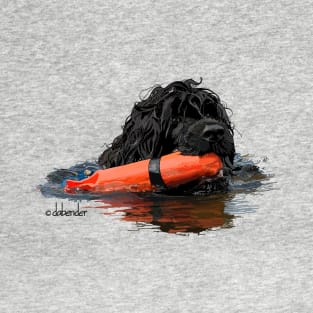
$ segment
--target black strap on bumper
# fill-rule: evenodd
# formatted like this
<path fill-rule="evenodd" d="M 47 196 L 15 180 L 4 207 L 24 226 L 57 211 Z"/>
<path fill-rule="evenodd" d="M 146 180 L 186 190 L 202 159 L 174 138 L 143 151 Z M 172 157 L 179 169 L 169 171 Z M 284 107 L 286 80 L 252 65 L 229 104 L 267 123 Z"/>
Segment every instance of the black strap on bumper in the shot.
<path fill-rule="evenodd" d="M 162 178 L 160 170 L 160 158 L 155 158 L 150 160 L 148 168 L 149 172 L 150 181 L 152 185 L 160 189 L 164 189 L 167 188 L 167 187 Z"/>

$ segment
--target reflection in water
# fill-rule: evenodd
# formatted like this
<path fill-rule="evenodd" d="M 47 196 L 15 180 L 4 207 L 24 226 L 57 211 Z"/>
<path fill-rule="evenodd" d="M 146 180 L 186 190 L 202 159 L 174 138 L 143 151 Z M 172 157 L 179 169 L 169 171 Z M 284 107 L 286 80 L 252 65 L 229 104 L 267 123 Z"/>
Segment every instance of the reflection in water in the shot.
<path fill-rule="evenodd" d="M 138 228 L 151 228 L 151 224 L 157 226 L 159 230 L 170 233 L 184 233 L 188 232 L 199 233 L 207 229 L 220 228 L 228 228 L 233 226 L 232 221 L 234 216 L 224 211 L 226 202 L 230 201 L 231 196 L 227 194 L 214 195 L 205 197 L 186 196 L 178 197 L 180 196 L 148 195 L 129 194 L 117 195 L 110 199 L 96 200 L 104 205 L 92 206 L 104 210 L 103 214 L 108 215 L 121 215 L 120 220 L 131 222 L 136 222 Z"/>
<path fill-rule="evenodd" d="M 256 191 L 265 191 L 271 188 L 270 176 L 263 173 L 259 166 L 248 158 L 237 154 L 235 160 L 234 175 L 231 180 L 227 192 L 208 193 L 210 195 L 202 195 L 196 194 L 180 196 L 148 193 L 140 194 L 131 193 L 96 194 L 83 192 L 75 194 L 66 194 L 63 189 L 65 180 L 71 178 L 81 179 L 84 177 L 76 177 L 79 173 L 83 173 L 86 169 L 93 172 L 99 168 L 96 164 L 87 162 L 76 165 L 67 170 L 62 169 L 54 171 L 47 176 L 47 183 L 38 187 L 42 194 L 47 197 L 65 198 L 76 201 L 83 200 L 87 200 L 94 204 L 88 206 L 100 209 L 103 215 L 117 216 L 124 221 L 136 223 L 138 229 L 151 228 L 170 233 L 199 233 L 205 230 L 220 228 L 229 228 L 233 226 L 233 221 L 234 217 L 252 211 L 255 209 L 245 205 L 245 194 L 252 193 Z"/>

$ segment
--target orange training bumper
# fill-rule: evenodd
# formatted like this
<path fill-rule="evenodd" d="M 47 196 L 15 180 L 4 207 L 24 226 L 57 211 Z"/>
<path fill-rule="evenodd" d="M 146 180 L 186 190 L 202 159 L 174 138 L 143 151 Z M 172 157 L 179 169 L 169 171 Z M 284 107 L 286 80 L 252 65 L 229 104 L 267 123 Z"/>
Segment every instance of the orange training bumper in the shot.
<path fill-rule="evenodd" d="M 121 191 L 141 192 L 154 191 L 158 189 L 150 180 L 149 167 L 150 160 L 143 160 L 134 163 L 107 169 L 97 171 L 91 176 L 80 181 L 67 180 L 64 190 L 70 193 L 76 190 L 82 190 L 102 193 L 106 192 Z M 175 152 L 170 154 L 162 156 L 160 162 L 160 173 L 163 181 L 168 188 L 174 188 L 178 186 L 204 177 L 216 176 L 222 167 L 222 162 L 216 154 L 211 153 L 201 156 L 193 156 L 183 155 L 179 152 Z"/>

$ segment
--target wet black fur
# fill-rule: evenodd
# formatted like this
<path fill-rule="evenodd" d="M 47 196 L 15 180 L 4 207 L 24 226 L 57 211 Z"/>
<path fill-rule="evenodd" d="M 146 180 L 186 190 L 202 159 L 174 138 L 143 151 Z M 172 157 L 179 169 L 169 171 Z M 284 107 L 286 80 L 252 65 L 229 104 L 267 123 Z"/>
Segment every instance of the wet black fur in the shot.
<path fill-rule="evenodd" d="M 110 146 L 99 156 L 98 163 L 107 168 L 123 165 L 145 159 L 154 158 L 179 150 L 184 154 L 199 155 L 209 152 L 215 152 L 223 159 L 224 165 L 228 167 L 232 167 L 235 151 L 233 136 L 233 127 L 228 116 L 226 107 L 220 100 L 219 96 L 210 89 L 198 87 L 202 83 L 190 79 L 183 81 L 175 81 L 165 87 L 159 86 L 154 87 L 147 98 L 136 103 L 124 124 L 122 134 L 115 138 Z M 214 127 L 214 138 L 208 138 L 206 129 Z"/>

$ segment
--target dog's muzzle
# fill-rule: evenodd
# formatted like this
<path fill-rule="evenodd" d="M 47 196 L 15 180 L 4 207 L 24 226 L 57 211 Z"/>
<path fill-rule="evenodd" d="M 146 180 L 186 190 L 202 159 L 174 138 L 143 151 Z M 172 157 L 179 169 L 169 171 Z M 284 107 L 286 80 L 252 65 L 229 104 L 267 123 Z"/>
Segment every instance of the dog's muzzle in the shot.
<path fill-rule="evenodd" d="M 214 124 L 210 125 L 206 125 L 203 130 L 200 136 L 199 137 L 199 144 L 198 142 L 199 147 L 199 151 L 205 152 L 206 151 L 210 151 L 211 145 L 213 145 L 221 141 L 224 137 L 224 132 L 225 132 L 223 127 L 217 124 Z"/>
<path fill-rule="evenodd" d="M 211 142 L 213 143 L 221 141 L 223 139 L 225 131 L 223 127 L 217 124 L 213 124 L 209 125 L 206 125 L 203 130 L 201 136 L 205 141 Z"/>

